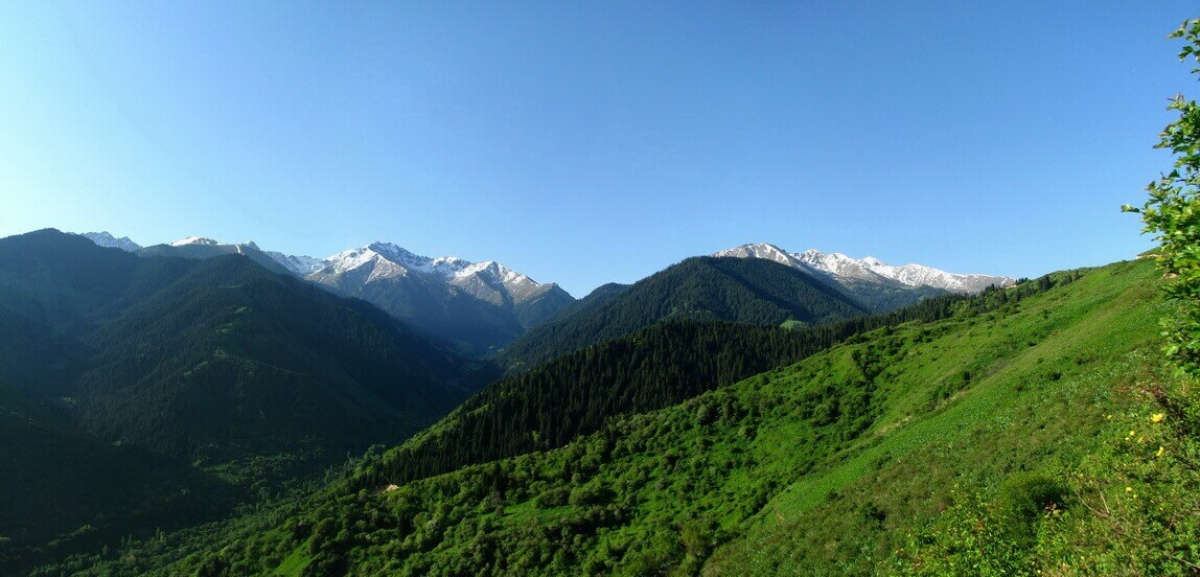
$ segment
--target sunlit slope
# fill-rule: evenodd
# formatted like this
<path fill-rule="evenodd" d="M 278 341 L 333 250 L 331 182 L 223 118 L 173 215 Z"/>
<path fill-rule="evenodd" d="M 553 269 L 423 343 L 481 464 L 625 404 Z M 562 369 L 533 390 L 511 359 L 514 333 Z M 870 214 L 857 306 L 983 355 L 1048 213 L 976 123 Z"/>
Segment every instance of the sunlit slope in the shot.
<path fill-rule="evenodd" d="M 895 547 L 905 538 L 905 530 L 914 527 L 957 498 L 975 491 L 993 495 L 1012 475 L 1027 471 L 1058 475 L 1096 447 L 1105 416 L 1129 399 L 1122 392 L 1159 369 L 1157 320 L 1164 312 L 1154 282 L 1156 271 L 1149 262 L 1121 263 L 1094 270 L 1075 283 L 1019 304 L 1011 315 L 1003 311 L 902 333 L 874 344 L 905 342 L 896 349 L 895 362 L 880 372 L 878 393 L 884 400 L 877 423 L 829 466 L 792 480 L 749 525 L 746 534 L 719 548 L 706 564 L 706 574 L 818 573 L 819 567 L 831 574 L 889 569 Z M 941 330 L 942 335 L 920 343 Z"/>
<path fill-rule="evenodd" d="M 190 571 L 200 564 L 231 567 L 235 572 L 437 574 L 739 574 L 842 574 L 887 572 L 902 529 L 923 522 L 962 487 L 995 487 L 1020 470 L 1047 470 L 1075 462 L 1097 443 L 1095 433 L 1114 403 L 1112 392 L 1151 369 L 1159 315 L 1153 265 L 1136 261 L 1045 279 L 1040 295 L 1029 285 L 968 302 L 954 319 L 877 330 L 793 366 L 762 374 L 660 411 L 623 418 L 560 449 L 469 467 L 390 490 L 329 491 L 292 510 L 294 517 L 282 525 L 249 516 L 227 531 L 227 542 L 191 544 L 207 551 L 170 571 Z"/>

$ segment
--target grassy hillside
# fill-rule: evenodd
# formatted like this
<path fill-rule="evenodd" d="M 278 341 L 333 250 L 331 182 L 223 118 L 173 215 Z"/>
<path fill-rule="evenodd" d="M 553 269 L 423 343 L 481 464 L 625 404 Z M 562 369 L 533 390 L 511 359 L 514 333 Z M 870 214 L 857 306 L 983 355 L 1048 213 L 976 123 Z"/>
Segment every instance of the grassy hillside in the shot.
<path fill-rule="evenodd" d="M 940 510 L 964 498 L 997 498 L 1002 491 L 1018 491 L 1023 479 L 1036 477 L 1057 483 L 1089 453 L 1102 449 L 1097 435 L 1107 428 L 1106 415 L 1127 410 L 1134 399 L 1122 392 L 1139 380 L 1161 378 L 1156 321 L 1165 310 L 1158 302 L 1153 264 L 1141 262 L 1117 264 L 1090 272 L 1082 280 L 1007 310 L 929 328 L 948 331 L 936 339 L 924 330 L 879 341 L 873 350 L 891 350 L 904 358 L 882 369 L 876 394 L 888 399 L 870 430 L 827 467 L 791 481 L 772 498 L 740 538 L 721 546 L 707 562 L 706 574 L 774 574 L 821 566 L 829 575 L 890 569 L 895 549 Z"/>
<path fill-rule="evenodd" d="M 161 543 L 134 546 L 144 563 L 135 570 L 165 574 L 226 568 L 233 574 L 269 573 L 506 574 L 850 574 L 924 571 L 940 544 L 928 530 L 967 501 L 1037 499 L 1069 484 L 1068 474 L 1104 450 L 1112 428 L 1140 410 L 1130 388 L 1162 378 L 1156 353 L 1159 306 L 1153 266 L 1139 261 L 1042 279 L 1044 294 L 1018 288 L 959 303 L 957 315 L 947 320 L 881 328 L 789 367 L 768 372 L 659 411 L 620 418 L 562 448 L 469 467 L 386 491 L 332 487 L 323 494 L 224 526 L 222 538 L 181 533 Z M 1064 488 L 1053 496 L 1061 510 L 1079 513 L 1087 508 Z M 1036 514 L 1012 525 L 1023 534 L 1043 534 L 1046 521 Z M 1054 567 L 1058 559 L 1039 559 L 1032 544 L 1016 557 Z M 106 568 L 134 571 L 133 566 L 117 564 Z"/>

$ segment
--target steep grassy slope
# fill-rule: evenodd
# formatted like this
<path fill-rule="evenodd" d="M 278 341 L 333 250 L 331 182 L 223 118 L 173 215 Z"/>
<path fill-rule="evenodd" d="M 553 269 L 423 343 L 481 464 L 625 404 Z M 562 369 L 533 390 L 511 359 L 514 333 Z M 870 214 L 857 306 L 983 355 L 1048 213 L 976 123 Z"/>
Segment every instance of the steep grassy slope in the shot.
<path fill-rule="evenodd" d="M 1156 272 L 1149 262 L 1117 264 L 1090 272 L 1081 281 L 1020 305 L 1018 314 L 995 313 L 957 323 L 946 336 L 896 351 L 905 358 L 881 370 L 878 394 L 888 399 L 871 430 L 828 467 L 790 482 L 750 524 L 744 536 L 720 548 L 707 563 L 706 574 L 774 574 L 823 568 L 829 574 L 879 570 L 890 566 L 895 548 L 904 544 L 908 531 L 963 496 L 981 494 L 992 497 L 1030 473 L 1060 478 L 1086 455 L 1099 449 L 1098 433 L 1106 428 L 1105 416 L 1132 402 L 1122 391 L 1162 370 L 1157 354 L 1157 320 L 1165 311 L 1153 282 Z"/>
<path fill-rule="evenodd" d="M 622 418 L 562 448 L 474 466 L 386 491 L 332 489 L 303 502 L 226 526 L 224 539 L 181 534 L 165 545 L 143 544 L 140 571 L 174 573 L 225 568 L 233 573 L 336 574 L 344 572 L 402 574 L 737 574 L 852 574 L 895 570 L 893 555 L 911 533 L 967 489 L 994 493 L 1028 475 L 1057 475 L 1101 446 L 1106 414 L 1120 411 L 1126 399 L 1119 391 L 1139 380 L 1155 378 L 1158 315 L 1153 266 L 1139 261 L 1041 280 L 1048 292 L 1034 296 L 1023 287 L 960 303 L 958 315 L 943 321 L 881 328 L 785 369 L 772 371 L 659 411 Z M 164 569 L 163 562 L 200 548 L 210 551 Z"/>
<path fill-rule="evenodd" d="M 617 284 L 593 295 L 530 331 L 506 348 L 501 357 L 502 362 L 517 369 L 527 368 L 583 347 L 624 336 L 663 320 L 717 320 L 759 325 L 778 325 L 788 321 L 816 324 L 867 314 L 867 310 L 849 296 L 798 270 L 766 260 L 698 257 L 685 260 L 624 289 Z"/>

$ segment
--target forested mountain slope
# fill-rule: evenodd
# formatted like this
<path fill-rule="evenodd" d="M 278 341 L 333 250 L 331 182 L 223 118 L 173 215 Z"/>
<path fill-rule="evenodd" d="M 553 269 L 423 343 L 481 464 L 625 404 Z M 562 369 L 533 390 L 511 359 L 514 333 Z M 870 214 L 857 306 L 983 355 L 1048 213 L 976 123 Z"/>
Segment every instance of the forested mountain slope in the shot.
<path fill-rule="evenodd" d="M 83 546 L 85 541 L 112 543 L 127 535 L 199 520 L 225 509 L 231 496 L 260 498 L 295 480 L 319 475 L 324 468 L 377 443 L 394 444 L 436 420 L 478 387 L 465 363 L 365 302 L 344 299 L 289 276 L 274 274 L 238 254 L 199 260 L 136 256 L 54 230 L 0 239 L 0 384 L 0 415 L 7 415 L 3 485 L 27 497 L 8 509 L 0 530 L 19 558 L 50 541 Z M 44 490 L 58 481 L 71 494 L 58 500 Z M 34 478 L 47 485 L 29 490 Z M 85 479 L 88 490 L 71 490 Z M 166 513 L 185 509 L 202 515 Z"/>
<path fill-rule="evenodd" d="M 670 406 L 695 395 L 796 360 L 828 346 L 829 334 L 811 335 L 780 328 L 712 322 L 673 321 L 657 324 L 634 334 L 572 353 L 523 373 L 501 379 L 470 399 L 441 421 L 387 455 L 357 482 L 365 486 L 405 481 L 450 471 L 468 465 L 562 446 L 581 435 L 596 432 L 612 417 Z"/>
<path fill-rule="evenodd" d="M 789 329 L 711 321 L 664 321 L 633 334 L 573 352 L 525 372 L 512 374 L 488 386 L 435 425 L 389 453 L 356 481 L 362 487 L 385 480 L 389 482 L 409 481 L 473 464 L 562 446 L 578 437 L 598 431 L 612 418 L 666 407 L 769 369 L 793 363 L 871 329 L 917 320 L 927 322 L 949 317 L 965 302 L 986 302 L 963 295 L 944 295 L 893 313 L 854 318 L 813 327 Z"/>
<path fill-rule="evenodd" d="M 184 552 L 207 548 L 209 553 L 157 571 L 174 572 L 225 568 L 234 573 L 329 574 L 386 572 L 392 574 L 653 574 L 887 573 L 914 558 L 928 546 L 907 540 L 948 505 L 1005 491 L 1038 499 L 1040 479 L 1057 480 L 1105 444 L 1108 414 L 1136 411 L 1135 403 L 1121 391 L 1137 382 L 1157 378 L 1157 319 L 1160 315 L 1153 264 L 1121 263 L 1083 273 L 1067 273 L 959 302 L 952 318 L 880 328 L 789 367 L 765 373 L 662 410 L 620 418 L 562 448 L 474 466 L 382 491 L 335 486 L 320 495 L 227 525 L 225 539 L 180 535 L 168 545 L 143 544 L 141 571 L 150 571 Z M 1060 496 L 1067 511 L 1087 508 Z M 1048 522 L 1034 514 L 1030 526 Z"/>
<path fill-rule="evenodd" d="M 100 327 L 91 336 L 102 351 L 73 382 L 79 417 L 84 426 L 103 438 L 142 444 L 167 455 L 224 462 L 250 455 L 295 450 L 312 441 L 336 455 L 382 440 L 403 438 L 453 406 L 462 393 L 446 385 L 458 377 L 454 358 L 411 334 L 392 319 L 366 303 L 346 301 L 287 277 L 271 274 L 243 258 L 233 256 L 205 261 L 170 287 Z"/>
<path fill-rule="evenodd" d="M 290 277 L 270 273 L 242 256 L 231 255 L 200 261 L 135 257 L 122 251 L 97 247 L 80 237 L 47 231 L 0 240 L 0 305 L 4 339 L 21 354 L 3 355 L 0 374 L 20 388 L 55 399 L 85 429 L 107 441 L 137 444 L 156 452 L 193 461 L 225 461 L 304 448 L 341 454 L 377 441 L 400 440 L 454 405 L 465 393 L 452 385 L 463 369 L 457 359 L 366 303 L 342 299 Z"/>
<path fill-rule="evenodd" d="M 0 570 L 8 572 L 43 554 L 59 556 L 78 550 L 98 550 L 115 537 L 146 534 L 146 528 L 174 529 L 186 525 L 218 519 L 230 513 L 237 494 L 226 482 L 177 460 L 163 457 L 135 447 L 115 445 L 94 438 L 40 400 L 0 383 L 0 489 Z"/>
<path fill-rule="evenodd" d="M 624 336 L 663 320 L 718 320 L 757 325 L 777 325 L 790 321 L 811 325 L 867 314 L 867 309 L 846 295 L 805 273 L 770 261 L 755 259 L 697 257 L 685 260 L 621 290 L 618 285 L 532 329 L 505 349 L 500 358 L 508 366 L 521 370 L 588 345 Z"/>

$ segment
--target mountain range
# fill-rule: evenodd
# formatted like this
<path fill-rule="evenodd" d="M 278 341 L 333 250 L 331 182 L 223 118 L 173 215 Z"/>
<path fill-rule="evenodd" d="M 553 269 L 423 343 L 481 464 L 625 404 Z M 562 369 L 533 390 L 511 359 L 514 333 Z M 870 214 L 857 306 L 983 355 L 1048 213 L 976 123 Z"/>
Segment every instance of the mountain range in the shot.
<path fill-rule="evenodd" d="M 377 242 L 322 258 L 262 250 L 253 242 L 231 244 L 194 236 L 166 244 L 142 248 L 127 237 L 117 238 L 106 232 L 82 234 L 100 246 L 113 247 L 143 255 L 173 256 L 200 259 L 229 254 L 242 254 L 273 272 L 292 275 L 323 286 L 337 294 L 364 299 L 431 336 L 454 344 L 463 353 L 480 355 L 496 353 L 547 321 L 573 315 L 612 294 L 616 285 L 607 285 L 578 301 L 555 283 L 540 283 L 495 261 L 472 262 L 452 256 L 432 257 L 417 255 L 393 243 Z M 1009 286 L 1014 278 L 979 274 L 955 274 L 919 264 L 892 266 L 872 257 L 855 259 L 839 253 L 824 253 L 814 250 L 791 254 L 770 243 L 744 245 L 716 252 L 712 256 L 772 261 L 808 274 L 843 293 L 869 312 L 888 312 L 944 293 L 977 293 L 991 285 Z"/>
<path fill-rule="evenodd" d="M 498 382 L 430 428 L 389 451 L 367 454 L 324 488 L 241 513 L 206 530 L 178 532 L 125 545 L 116 556 L 93 553 L 50 566 L 56 570 L 83 563 L 117 575 L 337 575 L 370 574 L 524 575 L 1029 574 L 1066 574 L 1063 559 L 1101 559 L 1099 574 L 1119 574 L 1130 549 L 1110 547 L 1130 527 L 1142 535 L 1138 551 L 1164 552 L 1148 574 L 1191 574 L 1176 558 L 1190 560 L 1194 481 L 1181 490 L 1160 479 L 1189 479 L 1186 445 L 1164 427 L 1181 417 L 1152 403 L 1145 407 L 1126 398 L 1134 380 L 1155 380 L 1159 275 L 1148 261 L 1059 273 L 975 296 L 947 294 L 869 322 L 844 321 L 847 332 L 832 340 L 820 335 L 830 324 L 800 330 L 672 320 L 583 350 Z M 680 263 L 688 267 L 750 265 L 763 271 L 800 271 L 761 259 L 714 258 Z"/>
<path fill-rule="evenodd" d="M 979 293 L 990 286 L 1005 287 L 1016 283 L 1014 278 L 982 274 L 955 274 L 919 264 L 890 265 L 870 256 L 858 260 L 840 253 L 825 253 L 812 249 L 799 253 L 790 253 L 770 243 L 746 244 L 716 252 L 712 256 L 763 259 L 779 263 L 811 274 L 843 289 L 878 312 L 883 312 L 911 304 L 941 291 L 963 294 Z"/>
<path fill-rule="evenodd" d="M 1150 459 L 1158 476 L 1186 452 L 1152 424 L 1191 418 L 1170 408 L 1140 410 L 1115 396 L 1143 381 L 1171 387 L 1157 376 L 1157 274 L 1146 260 L 1016 282 L 811 251 L 791 254 L 772 245 L 750 245 L 684 260 L 630 285 L 610 284 L 555 308 L 486 358 L 371 303 L 400 295 L 441 306 L 518 301 L 540 286 L 497 264 L 426 258 L 382 242 L 320 260 L 269 253 L 256 246 L 195 238 L 144 248 L 107 235 L 75 236 L 48 230 L 0 239 L 0 496 L 0 570 L 6 574 L 223 575 L 246 574 L 726 574 L 911 572 L 963 549 L 953 529 L 1016 525 L 1021 560 L 1077 538 L 1022 545 L 1088 518 L 1051 515 L 1083 513 L 1100 490 L 1114 506 L 1146 484 L 1122 477 L 1100 485 L 1072 472 L 1079 459 Z M 1119 433 L 1127 446 L 1112 454 L 1101 447 Z M 462 308 L 464 319 L 479 325 L 479 310 Z"/>
<path fill-rule="evenodd" d="M 231 244 L 201 237 L 189 237 L 167 244 L 141 247 L 126 238 L 118 239 L 105 232 L 83 234 L 101 246 L 120 248 L 144 256 L 173 256 L 195 259 L 203 259 L 229 254 L 242 254 L 272 272 L 292 275 L 326 288 L 339 295 L 363 299 L 435 338 L 455 344 L 464 354 L 485 354 L 514 340 L 531 327 L 576 300 L 554 283 L 540 284 L 529 277 L 494 261 L 472 262 L 454 257 L 431 258 L 417 255 L 391 243 L 377 242 L 320 259 L 262 250 L 253 242 Z"/>

